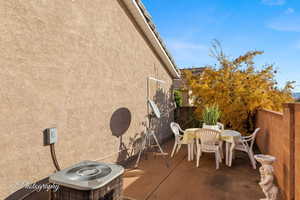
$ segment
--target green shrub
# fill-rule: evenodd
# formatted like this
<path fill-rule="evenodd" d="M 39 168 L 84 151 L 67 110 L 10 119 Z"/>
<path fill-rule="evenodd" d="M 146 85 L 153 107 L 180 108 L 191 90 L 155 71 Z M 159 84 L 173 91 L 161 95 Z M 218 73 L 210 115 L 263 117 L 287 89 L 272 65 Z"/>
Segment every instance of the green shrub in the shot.
<path fill-rule="evenodd" d="M 177 107 L 181 107 L 182 105 L 182 95 L 181 91 L 177 90 L 175 90 L 174 93 L 174 99 Z"/>

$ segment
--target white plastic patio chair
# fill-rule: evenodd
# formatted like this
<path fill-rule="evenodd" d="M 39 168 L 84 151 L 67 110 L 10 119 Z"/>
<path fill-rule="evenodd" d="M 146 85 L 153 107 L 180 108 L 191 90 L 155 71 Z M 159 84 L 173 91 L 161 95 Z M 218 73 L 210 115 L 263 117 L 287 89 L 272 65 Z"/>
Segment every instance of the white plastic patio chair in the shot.
<path fill-rule="evenodd" d="M 220 153 L 222 160 L 224 158 L 223 147 L 223 143 L 222 139 L 219 143 L 220 147 Z M 217 124 L 221 132 L 225 130 L 223 129 L 225 129 L 223 124 L 219 122 L 217 122 Z"/>
<path fill-rule="evenodd" d="M 218 122 L 217 123 L 217 124 L 220 130 L 223 131 L 224 129 L 224 125 L 222 123 Z"/>
<path fill-rule="evenodd" d="M 242 136 L 241 139 L 236 145 L 234 149 L 235 150 L 242 151 L 247 153 L 251 162 L 253 169 L 256 169 L 256 162 L 254 158 L 253 147 L 257 133 L 259 132 L 260 128 L 256 128 L 254 132 L 249 136 Z"/>
<path fill-rule="evenodd" d="M 199 167 L 199 163 L 202 152 L 211 153 L 215 153 L 216 167 L 216 169 L 219 169 L 219 163 L 222 162 L 220 147 L 219 143 L 220 135 L 221 132 L 217 130 L 211 129 L 200 129 L 198 133 L 199 134 L 201 143 L 200 144 L 199 139 L 196 140 L 197 148 L 197 167 Z"/>
<path fill-rule="evenodd" d="M 223 147 L 223 141 L 221 141 L 219 142 L 220 148 L 220 153 L 222 160 L 224 158 Z M 218 128 L 221 132 L 224 131 L 224 125 L 222 123 L 218 122 L 217 123 Z"/>
<path fill-rule="evenodd" d="M 171 155 L 172 158 L 176 152 L 177 154 L 183 144 L 182 141 L 183 135 L 179 134 L 181 133 L 179 132 L 184 133 L 184 132 L 179 125 L 180 124 L 174 123 L 176 122 L 171 122 L 170 125 L 172 131 L 175 137 L 175 141 Z M 188 161 L 193 160 L 193 152 L 192 154 L 193 145 L 191 144 L 187 144 L 188 146 Z"/>

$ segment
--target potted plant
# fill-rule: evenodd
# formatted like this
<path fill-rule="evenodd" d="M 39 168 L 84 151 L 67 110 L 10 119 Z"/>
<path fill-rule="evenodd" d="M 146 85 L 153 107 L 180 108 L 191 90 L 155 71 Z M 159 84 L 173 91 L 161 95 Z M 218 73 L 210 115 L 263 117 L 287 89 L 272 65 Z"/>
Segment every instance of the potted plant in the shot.
<path fill-rule="evenodd" d="M 203 121 L 203 128 L 205 128 L 219 130 L 219 126 L 217 125 L 218 121 L 219 120 L 221 115 L 221 111 L 220 111 L 218 106 L 214 105 L 213 106 L 207 107 L 205 107 L 205 108 L 202 115 Z"/>

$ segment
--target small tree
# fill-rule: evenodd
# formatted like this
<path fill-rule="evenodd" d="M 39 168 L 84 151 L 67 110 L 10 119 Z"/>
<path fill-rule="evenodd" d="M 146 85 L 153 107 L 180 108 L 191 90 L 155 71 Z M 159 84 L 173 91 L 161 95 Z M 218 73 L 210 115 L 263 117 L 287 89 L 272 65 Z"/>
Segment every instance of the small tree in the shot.
<path fill-rule="evenodd" d="M 196 114 L 199 119 L 205 106 L 218 105 L 220 110 L 222 113 L 221 122 L 225 124 L 228 127 L 243 132 L 249 132 L 254 130 L 254 118 L 257 110 L 263 108 L 278 111 L 282 111 L 282 103 L 294 101 L 293 100 L 291 91 L 293 82 L 288 82 L 283 89 L 279 89 L 274 78 L 277 70 L 274 70 L 272 65 L 266 65 L 260 70 L 255 70 L 253 59 L 256 56 L 264 53 L 260 51 L 250 51 L 243 55 L 235 59 L 229 59 L 223 52 L 221 46 L 217 40 L 213 42 L 212 54 L 218 61 L 218 67 L 207 66 L 205 71 L 199 75 L 194 75 L 188 70 L 184 71 L 184 77 L 186 81 L 188 89 L 192 91 L 193 98 L 195 98 Z"/>

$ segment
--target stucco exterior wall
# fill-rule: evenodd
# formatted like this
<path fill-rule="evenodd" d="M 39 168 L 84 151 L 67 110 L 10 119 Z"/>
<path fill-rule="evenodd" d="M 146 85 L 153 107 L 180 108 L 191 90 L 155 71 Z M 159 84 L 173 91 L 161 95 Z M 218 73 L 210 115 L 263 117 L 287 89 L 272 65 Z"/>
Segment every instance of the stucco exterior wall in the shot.
<path fill-rule="evenodd" d="M 161 102 L 170 103 L 170 89 L 172 82 L 171 77 L 120 0 L 99 0 L 89 1 L 69 0 L 65 1 L 57 0 L 10 0 L 0 2 L 0 84 L 0 124 L 1 130 L 0 151 L 1 155 L 0 166 L 0 200 L 15 190 L 14 185 L 21 181 L 31 182 L 39 180 L 54 172 L 49 147 L 43 145 L 42 131 L 49 127 L 58 127 L 58 142 L 56 146 L 57 157 L 62 168 L 66 167 L 83 160 L 115 161 L 118 157 L 112 153 L 119 151 L 120 137 L 113 137 L 110 126 L 110 119 L 114 112 L 120 108 L 126 108 L 130 111 L 131 119 L 130 127 L 122 137 L 122 141 L 129 148 L 130 139 L 143 130 L 142 123 L 145 119 L 146 111 L 146 76 L 153 76 L 166 81 L 164 88 L 158 95 Z M 165 123 L 160 125 L 159 139 L 170 137 L 169 125 Z M 172 114 L 163 117 L 166 122 L 172 120 Z M 154 84 L 151 89 L 155 91 L 158 86 Z M 108 154 L 113 156 L 103 160 Z"/>

